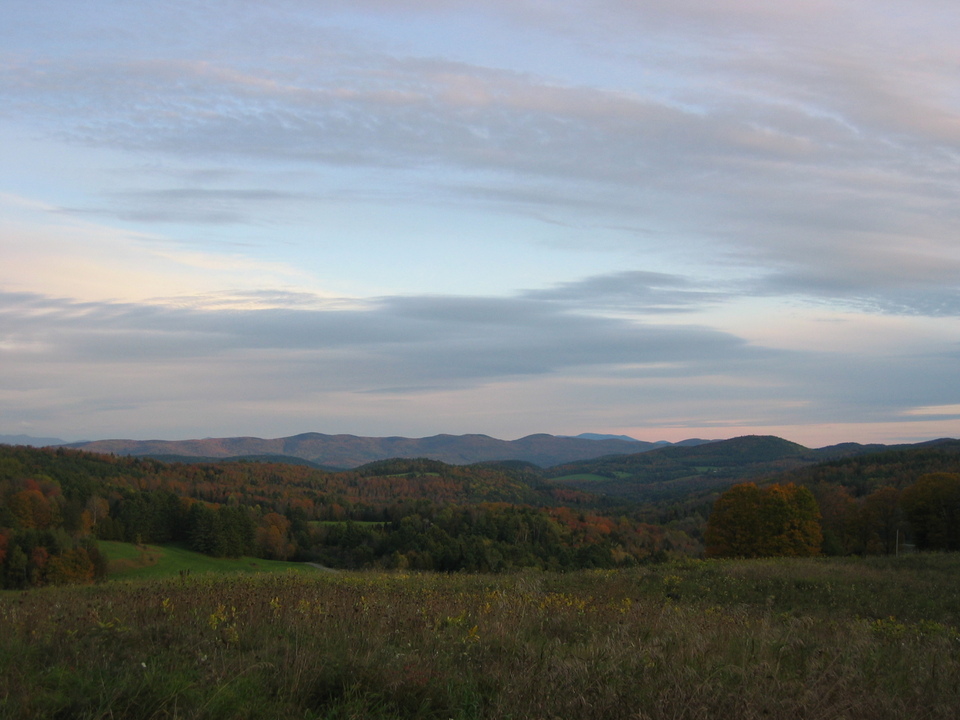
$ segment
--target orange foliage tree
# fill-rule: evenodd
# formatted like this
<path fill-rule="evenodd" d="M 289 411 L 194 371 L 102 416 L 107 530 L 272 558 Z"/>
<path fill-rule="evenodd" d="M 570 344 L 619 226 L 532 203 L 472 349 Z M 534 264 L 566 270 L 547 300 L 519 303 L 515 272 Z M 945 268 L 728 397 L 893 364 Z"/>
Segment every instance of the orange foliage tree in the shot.
<path fill-rule="evenodd" d="M 96 570 L 95 566 L 86 550 L 82 546 L 66 550 L 63 554 L 49 559 L 46 575 L 49 582 L 57 585 L 71 583 L 88 583 L 93 582 Z"/>
<path fill-rule="evenodd" d="M 819 507 L 813 495 L 807 488 L 793 484 L 758 487 L 752 482 L 733 486 L 718 498 L 710 515 L 705 534 L 707 557 L 811 556 L 819 554 L 822 541 Z"/>
<path fill-rule="evenodd" d="M 9 500 L 9 508 L 18 526 L 23 529 L 37 529 L 42 530 L 50 527 L 54 524 L 55 516 L 54 509 L 41 491 L 37 489 L 25 489 L 13 495 Z"/>

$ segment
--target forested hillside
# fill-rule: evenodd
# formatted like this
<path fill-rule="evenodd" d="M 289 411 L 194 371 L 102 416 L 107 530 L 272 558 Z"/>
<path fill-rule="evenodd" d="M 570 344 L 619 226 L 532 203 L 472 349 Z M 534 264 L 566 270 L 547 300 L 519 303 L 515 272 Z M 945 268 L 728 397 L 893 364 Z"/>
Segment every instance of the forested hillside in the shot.
<path fill-rule="evenodd" d="M 831 461 L 782 474 L 776 480 L 806 486 L 814 493 L 820 509 L 825 551 L 834 554 L 867 553 L 896 553 L 903 543 L 921 549 L 960 550 L 960 440 L 942 440 L 908 448 L 889 450 Z"/>
<path fill-rule="evenodd" d="M 635 454 L 613 456 L 552 467 L 545 474 L 555 482 L 595 493 L 641 502 L 660 502 L 680 499 L 693 493 L 728 486 L 744 479 L 760 477 L 818 462 L 815 452 L 803 446 L 773 436 L 746 436 L 694 446 L 672 446 Z"/>
<path fill-rule="evenodd" d="M 708 554 L 739 556 L 784 554 L 770 551 L 771 537 L 757 529 L 769 525 L 771 519 L 756 502 L 741 502 L 760 493 L 791 494 L 801 488 L 815 499 L 819 518 L 820 552 L 832 555 L 869 554 L 891 554 L 914 550 L 960 550 L 960 440 L 940 440 L 933 442 L 841 458 L 798 469 L 757 478 L 756 483 L 736 484 L 716 498 L 716 493 L 701 494 L 713 507 L 705 534 Z M 798 526 L 785 526 L 787 533 L 797 532 Z M 735 523 L 728 522 L 731 516 L 737 516 Z"/>
<path fill-rule="evenodd" d="M 90 581 L 104 575 L 108 564 L 97 546 L 97 540 L 180 545 L 211 555 L 319 562 L 341 568 L 375 567 L 438 570 L 496 571 L 522 567 L 557 569 L 622 566 L 663 560 L 672 555 L 699 556 L 709 515 L 719 494 L 745 475 L 762 488 L 778 485 L 809 488 L 818 505 L 808 517 L 820 525 L 820 551 L 829 554 L 893 553 L 914 545 L 921 549 L 960 549 L 960 441 L 950 441 L 835 460 L 806 467 L 811 451 L 778 438 L 742 438 L 688 448 L 673 448 L 597 461 L 593 477 L 579 479 L 580 487 L 607 490 L 610 483 L 636 484 L 640 476 L 616 477 L 617 473 L 658 473 L 674 491 L 640 504 L 629 504 L 573 487 L 544 479 L 545 472 L 532 464 L 515 461 L 456 466 L 429 459 L 394 459 L 375 462 L 350 471 L 329 472 L 308 466 L 266 462 L 167 463 L 151 459 L 98 455 L 75 450 L 0 446 L 0 585 L 7 587 Z M 764 520 L 751 511 L 738 514 L 751 523 Z M 725 543 L 735 555 L 746 553 L 735 543 Z"/>
<path fill-rule="evenodd" d="M 882 448 L 878 451 L 822 462 L 815 465 L 797 469 L 783 474 L 781 480 L 808 485 L 823 483 L 841 485 L 860 495 L 865 495 L 883 486 L 892 486 L 901 489 L 914 482 L 924 474 L 940 472 L 957 472 L 960 467 L 960 440 L 945 439 L 913 446 L 902 446 L 895 448 Z"/>
<path fill-rule="evenodd" d="M 596 496 L 543 483 L 535 469 L 520 463 L 453 466 L 430 460 L 396 460 L 377 463 L 348 472 L 327 472 L 308 467 L 277 463 L 169 464 L 154 460 L 89 454 L 81 451 L 0 446 L 0 559 L 4 587 L 94 579 L 105 570 L 95 540 L 184 544 L 192 549 L 218 556 L 254 555 L 265 558 L 319 561 L 341 567 L 407 567 L 448 570 L 497 570 L 525 566 L 550 568 L 611 567 L 665 557 L 668 552 L 697 552 L 697 542 L 681 532 L 649 525 L 621 513 L 605 515 Z"/>
<path fill-rule="evenodd" d="M 947 439 L 905 446 L 868 446 L 851 443 L 813 450 L 777 438 L 751 436 L 689 448 L 672 447 L 636 455 L 611 457 L 548 469 L 544 474 L 563 485 L 645 503 L 647 520 L 656 523 L 669 522 L 702 538 L 703 523 L 724 491 L 748 480 L 762 487 L 798 485 L 807 487 L 816 499 L 822 535 L 821 553 L 837 555 L 860 554 L 893 554 L 903 549 L 960 549 L 960 529 L 960 506 L 960 441 Z M 749 535 L 765 520 L 748 514 L 744 521 L 748 526 L 732 532 Z M 768 543 L 760 543 L 748 553 L 764 554 Z M 741 548 L 731 551 L 737 556 L 746 552 Z"/>
<path fill-rule="evenodd" d="M 884 446 L 849 443 L 813 449 L 773 436 L 745 436 L 691 447 L 673 446 L 636 454 L 611 456 L 551 467 L 543 473 L 551 482 L 613 498 L 661 505 L 710 497 L 736 483 L 747 481 L 765 482 L 774 478 L 805 484 L 821 481 L 862 488 L 915 481 L 924 472 L 955 471 L 960 441 L 945 439 L 913 445 Z"/>

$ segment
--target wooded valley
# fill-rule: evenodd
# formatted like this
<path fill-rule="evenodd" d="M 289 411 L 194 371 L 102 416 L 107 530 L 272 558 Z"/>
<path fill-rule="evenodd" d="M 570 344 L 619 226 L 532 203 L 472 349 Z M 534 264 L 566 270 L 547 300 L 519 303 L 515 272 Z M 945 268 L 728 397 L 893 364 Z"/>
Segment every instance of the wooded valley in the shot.
<path fill-rule="evenodd" d="M 92 581 L 106 576 L 108 561 L 98 547 L 97 540 L 179 545 L 217 557 L 242 556 L 314 562 L 332 567 L 494 572 L 526 567 L 554 570 L 627 567 L 683 557 L 728 556 L 895 554 L 915 548 L 960 550 L 960 443 L 951 440 L 924 446 L 864 453 L 797 467 L 803 449 L 776 438 L 752 437 L 685 448 L 674 447 L 577 464 L 547 470 L 518 460 L 457 466 L 426 459 L 387 459 L 341 473 L 281 462 L 238 461 L 189 463 L 95 454 L 74 450 L 0 446 L 0 581 L 7 588 Z M 645 493 L 645 487 L 683 480 L 688 493 Z"/>

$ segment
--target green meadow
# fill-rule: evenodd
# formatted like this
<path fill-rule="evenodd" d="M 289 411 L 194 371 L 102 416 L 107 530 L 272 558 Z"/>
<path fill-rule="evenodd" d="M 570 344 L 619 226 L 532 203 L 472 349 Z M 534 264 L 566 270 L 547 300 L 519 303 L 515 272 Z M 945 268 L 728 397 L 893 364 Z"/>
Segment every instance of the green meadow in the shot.
<path fill-rule="evenodd" d="M 116 580 L 148 580 L 178 577 L 182 574 L 213 573 L 224 575 L 281 572 L 296 570 L 314 571 L 312 567 L 304 563 L 284 562 L 251 557 L 231 558 L 216 558 L 172 545 L 141 545 L 111 541 L 100 541 L 99 546 L 109 560 L 109 577 Z"/>
<path fill-rule="evenodd" d="M 579 474 L 567 475 L 554 478 L 551 478 L 552 482 L 562 484 L 576 482 L 598 482 L 607 481 L 611 478 L 604 476 L 591 473 L 581 473 Z"/>
<path fill-rule="evenodd" d="M 950 553 L 862 559 L 694 560 L 621 570 L 589 570 L 566 573 L 531 571 L 497 575 L 287 571 L 280 562 L 211 560 L 206 568 L 190 555 L 171 548 L 126 549 L 128 558 L 108 546 L 114 560 L 146 564 L 117 571 L 116 580 L 93 586 L 48 587 L 0 594 L 0 718 L 524 718 L 793 718 L 818 719 L 955 718 L 960 704 L 960 556 Z M 152 568 L 153 577 L 135 576 Z"/>

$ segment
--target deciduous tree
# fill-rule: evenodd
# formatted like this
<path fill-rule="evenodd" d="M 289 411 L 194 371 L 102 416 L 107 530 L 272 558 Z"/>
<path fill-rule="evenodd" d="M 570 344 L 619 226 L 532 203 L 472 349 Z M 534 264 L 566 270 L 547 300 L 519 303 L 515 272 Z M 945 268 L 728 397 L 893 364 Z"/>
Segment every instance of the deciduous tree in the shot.
<path fill-rule="evenodd" d="M 822 541 L 819 508 L 811 492 L 805 487 L 793 485 L 771 485 L 761 489 L 752 482 L 733 486 L 718 498 L 710 515 L 705 535 L 707 556 L 717 557 L 811 556 L 819 554 Z"/>
<path fill-rule="evenodd" d="M 901 501 L 903 509 L 914 531 L 915 543 L 919 549 L 944 550 L 960 550 L 960 473 L 932 473 L 923 476 L 915 483 L 903 491 Z"/>

